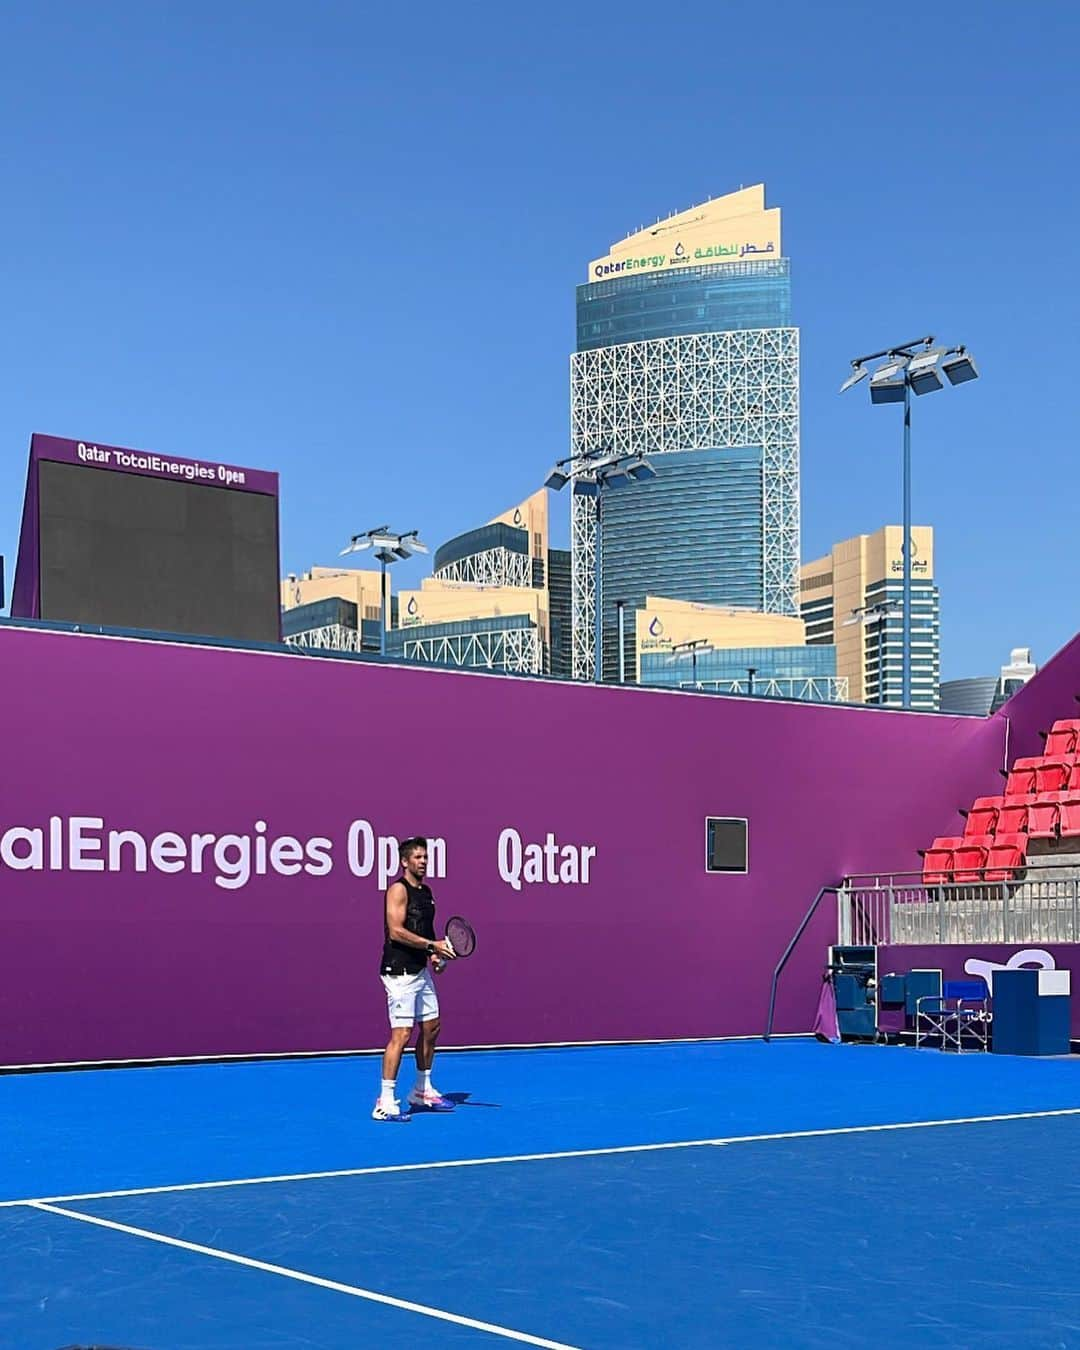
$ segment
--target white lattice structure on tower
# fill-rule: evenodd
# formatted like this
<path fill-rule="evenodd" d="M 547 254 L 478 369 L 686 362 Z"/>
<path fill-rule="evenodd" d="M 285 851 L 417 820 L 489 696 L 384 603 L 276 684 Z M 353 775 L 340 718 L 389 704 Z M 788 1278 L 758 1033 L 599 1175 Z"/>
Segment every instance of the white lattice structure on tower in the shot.
<path fill-rule="evenodd" d="M 529 555 L 501 547 L 497 547 L 470 555 L 460 560 L 445 565 L 433 573 L 440 581 L 486 586 L 530 588 L 533 584 L 532 561 Z"/>
<path fill-rule="evenodd" d="M 846 702 L 849 698 L 849 682 L 847 677 L 822 676 L 756 678 L 751 689 L 749 679 L 705 680 L 694 683 L 688 680 L 679 681 L 678 688 L 686 690 L 696 689 L 727 694 L 754 694 L 765 697 L 804 701 L 827 702 Z"/>
<path fill-rule="evenodd" d="M 284 636 L 284 643 L 292 647 L 334 651 L 357 652 L 361 651 L 361 634 L 357 629 L 334 623 Z"/>
<path fill-rule="evenodd" d="M 571 358 L 571 454 L 607 445 L 619 453 L 640 452 L 651 456 L 694 449 L 761 446 L 763 454 L 763 612 L 799 614 L 799 334 L 797 328 L 783 327 L 670 337 L 575 352 Z M 571 507 L 573 675 L 577 680 L 593 678 L 596 557 L 595 498 L 574 496 Z"/>
<path fill-rule="evenodd" d="M 406 660 L 440 665 L 503 671 L 521 674 L 542 674 L 544 669 L 543 644 L 540 632 L 534 627 L 492 628 L 491 629 L 457 634 L 424 635 L 413 638 L 405 636 L 403 653 Z"/>

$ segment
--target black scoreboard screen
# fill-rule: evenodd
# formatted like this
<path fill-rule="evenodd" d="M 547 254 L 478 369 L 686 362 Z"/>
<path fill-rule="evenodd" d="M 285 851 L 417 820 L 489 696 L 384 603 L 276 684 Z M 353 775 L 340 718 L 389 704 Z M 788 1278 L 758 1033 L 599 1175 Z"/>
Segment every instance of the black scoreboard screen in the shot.
<path fill-rule="evenodd" d="M 40 612 L 43 619 L 242 640 L 275 642 L 279 640 L 278 501 L 273 495 L 42 459 L 38 466 Z"/>

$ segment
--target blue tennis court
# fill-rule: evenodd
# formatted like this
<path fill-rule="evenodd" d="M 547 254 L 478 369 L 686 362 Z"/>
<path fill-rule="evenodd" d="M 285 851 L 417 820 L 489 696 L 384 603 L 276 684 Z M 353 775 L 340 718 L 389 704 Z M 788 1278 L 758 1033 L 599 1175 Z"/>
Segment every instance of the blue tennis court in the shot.
<path fill-rule="evenodd" d="M 1080 1214 L 1080 1063 L 790 1041 L 450 1053 L 439 1059 L 439 1086 L 461 1102 L 453 1115 L 419 1115 L 406 1127 L 369 1120 L 379 1066 L 372 1057 L 25 1074 L 0 1078 L 0 1346 L 31 1350 L 90 1345 L 151 1350 L 252 1350 L 256 1347 L 351 1347 L 416 1338 L 440 1346 L 704 1347 L 913 1345 L 1047 1348 L 1080 1345 L 1080 1304 L 1073 1289 Z"/>

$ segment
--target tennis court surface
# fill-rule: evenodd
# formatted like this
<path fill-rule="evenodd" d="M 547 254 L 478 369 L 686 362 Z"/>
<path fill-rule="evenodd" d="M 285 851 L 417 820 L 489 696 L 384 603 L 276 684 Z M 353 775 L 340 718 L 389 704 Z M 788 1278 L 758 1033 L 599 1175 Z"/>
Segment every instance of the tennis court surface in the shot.
<path fill-rule="evenodd" d="M 1080 1298 L 1075 1291 L 1075 1253 L 1080 1247 L 1080 1063 L 793 1041 L 444 1053 L 435 1080 L 462 1103 L 452 1115 L 418 1115 L 405 1127 L 370 1121 L 379 1065 L 373 1057 L 35 1073 L 0 1077 L 0 1345 L 15 1350 L 97 1345 L 148 1350 L 246 1350 L 377 1345 L 639 1347 L 1080 1347 Z"/>

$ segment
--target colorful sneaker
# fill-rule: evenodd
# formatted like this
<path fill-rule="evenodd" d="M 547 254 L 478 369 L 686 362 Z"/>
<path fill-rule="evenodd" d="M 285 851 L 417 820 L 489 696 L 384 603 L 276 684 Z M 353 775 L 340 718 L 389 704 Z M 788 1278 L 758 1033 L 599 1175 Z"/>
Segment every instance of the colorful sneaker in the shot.
<path fill-rule="evenodd" d="M 372 1118 L 377 1121 L 396 1123 L 408 1123 L 409 1115 L 401 1111 L 399 1101 L 392 1099 L 390 1105 L 384 1104 L 381 1097 L 376 1103 L 372 1113 Z"/>
<path fill-rule="evenodd" d="M 449 1099 L 434 1091 L 422 1091 L 415 1087 L 410 1091 L 407 1100 L 411 1107 L 437 1112 L 449 1112 L 454 1110 L 455 1104 Z"/>

